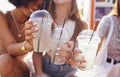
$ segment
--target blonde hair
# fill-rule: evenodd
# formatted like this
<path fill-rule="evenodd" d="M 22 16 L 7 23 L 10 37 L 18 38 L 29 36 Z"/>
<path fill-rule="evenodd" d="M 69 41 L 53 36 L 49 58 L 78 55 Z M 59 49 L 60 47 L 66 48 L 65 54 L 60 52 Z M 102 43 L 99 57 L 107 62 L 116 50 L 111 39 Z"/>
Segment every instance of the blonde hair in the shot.
<path fill-rule="evenodd" d="M 116 0 L 115 5 L 114 7 L 110 13 L 110 15 L 119 16 L 120 16 L 120 0 Z"/>
<path fill-rule="evenodd" d="M 70 9 L 68 12 L 68 17 L 67 15 L 68 19 L 72 20 L 76 22 L 75 29 L 73 34 L 71 40 L 76 40 L 77 35 L 81 32 L 79 31 L 81 31 L 86 28 L 86 27 L 82 21 L 80 15 L 77 4 L 76 0 L 71 0 L 71 4 Z M 54 3 L 53 0 L 51 0 L 51 7 L 50 12 L 53 18 L 54 20 L 55 18 L 55 8 L 56 8 Z"/>

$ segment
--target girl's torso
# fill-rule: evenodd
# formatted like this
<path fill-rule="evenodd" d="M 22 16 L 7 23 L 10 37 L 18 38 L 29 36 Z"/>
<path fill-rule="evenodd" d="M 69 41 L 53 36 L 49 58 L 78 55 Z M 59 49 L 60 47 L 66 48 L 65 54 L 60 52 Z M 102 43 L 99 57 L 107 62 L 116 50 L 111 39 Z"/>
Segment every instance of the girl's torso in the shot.
<path fill-rule="evenodd" d="M 64 28 L 61 27 L 64 25 L 60 25 L 54 24 L 55 27 L 52 32 L 52 38 L 59 39 L 60 38 L 60 34 L 63 29 L 63 31 L 61 37 L 61 39 L 65 41 L 69 41 L 71 38 L 73 34 L 75 27 L 75 21 L 72 21 L 70 20 L 66 22 Z M 53 55 L 54 55 L 53 51 L 51 51 L 47 52 L 47 53 L 52 56 Z"/>
<path fill-rule="evenodd" d="M 114 59 L 120 60 L 120 46 L 119 48 L 120 44 L 120 20 L 118 20 L 118 18 L 114 16 L 113 18 L 114 26 L 113 33 L 112 34 L 112 38 L 110 39 L 110 43 L 108 44 L 108 48 L 109 54 L 108 52 L 108 57 L 110 57 Z"/>
<path fill-rule="evenodd" d="M 115 16 L 111 16 L 113 20 L 113 24 L 115 25 L 113 25 L 114 27 L 111 38 L 110 37 L 110 41 L 108 45 L 108 57 L 112 59 L 120 60 L 120 46 L 119 48 L 120 44 L 120 20 L 117 19 L 119 18 Z M 112 26 L 111 21 L 109 17 L 109 16 L 105 16 L 104 18 L 103 16 L 103 20 L 102 18 L 100 25 L 99 23 L 99 28 L 98 32 L 100 37 L 107 37 L 108 34 L 111 27 L 110 28 L 111 24 Z"/>
<path fill-rule="evenodd" d="M 10 11 L 5 14 L 8 24 L 7 22 L 8 26 L 8 27 L 13 36 L 17 42 L 25 41 L 24 40 L 24 31 L 23 31 L 19 34 L 21 34 L 21 37 L 18 36 L 19 33 L 16 26 L 19 26 L 17 27 L 21 29 L 20 30 L 23 28 L 24 24 L 20 26 L 21 25 L 15 25 L 15 24 L 12 14 L 11 16 L 11 12 Z M 7 53 L 7 51 L 5 47 L 4 48 L 4 44 L 2 40 L 0 40 L 0 54 Z M 8 39 L 9 39 L 9 38 L 8 37 Z"/>
<path fill-rule="evenodd" d="M 25 36 L 24 36 L 24 23 L 23 24 L 19 24 L 16 22 L 16 20 L 13 14 L 12 14 L 12 12 L 10 11 L 6 13 L 6 17 L 8 22 L 8 26 L 10 30 L 13 35 L 13 37 L 15 37 L 15 38 L 17 42 L 21 42 L 25 40 L 24 38 Z M 18 29 L 22 32 L 19 32 Z M 17 28 L 19 28 L 17 29 Z"/>

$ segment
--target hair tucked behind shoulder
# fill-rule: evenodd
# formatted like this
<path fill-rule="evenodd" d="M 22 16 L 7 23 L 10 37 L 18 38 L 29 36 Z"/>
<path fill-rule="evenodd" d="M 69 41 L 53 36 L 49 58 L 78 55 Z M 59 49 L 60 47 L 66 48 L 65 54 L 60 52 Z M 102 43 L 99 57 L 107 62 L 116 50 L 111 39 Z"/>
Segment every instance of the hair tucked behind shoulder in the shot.
<path fill-rule="evenodd" d="M 76 38 L 81 31 L 88 28 L 85 21 L 82 20 L 80 15 L 79 11 L 76 0 L 72 0 L 71 3 L 70 10 L 68 12 L 68 16 L 67 17 L 71 20 L 75 21 L 76 25 L 75 26 L 74 32 L 70 40 L 74 40 L 75 42 Z M 55 5 L 53 1 L 54 0 L 51 0 L 50 4 L 51 6 L 50 12 L 53 18 L 54 20 L 55 18 L 55 8 L 56 10 Z M 52 29 L 54 29 L 54 27 L 52 24 Z"/>
<path fill-rule="evenodd" d="M 8 1 L 14 5 L 14 6 L 18 7 L 25 6 L 29 6 L 27 5 L 31 2 L 37 2 L 39 0 L 10 0 Z"/>

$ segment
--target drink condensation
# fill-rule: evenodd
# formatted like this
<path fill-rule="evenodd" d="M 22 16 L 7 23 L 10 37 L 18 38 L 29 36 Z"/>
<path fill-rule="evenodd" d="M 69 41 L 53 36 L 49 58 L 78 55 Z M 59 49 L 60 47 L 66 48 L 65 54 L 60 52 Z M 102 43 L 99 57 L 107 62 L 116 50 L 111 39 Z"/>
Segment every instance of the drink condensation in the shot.
<path fill-rule="evenodd" d="M 89 69 L 93 67 L 94 63 L 94 60 L 97 52 L 98 46 L 100 42 L 100 39 L 96 32 L 94 32 L 94 35 L 92 30 L 85 30 L 83 31 L 82 31 L 80 35 L 77 37 L 78 43 L 78 47 L 82 52 L 82 54 L 84 58 L 86 61 L 85 66 L 87 67 L 84 69 Z"/>
<path fill-rule="evenodd" d="M 58 61 L 60 57 L 59 55 L 55 55 L 55 52 L 56 54 L 58 50 L 56 49 L 60 49 L 67 48 L 65 42 L 69 40 L 69 37 L 67 32 L 64 28 L 60 27 L 59 28 L 55 28 L 53 31 L 51 41 L 51 61 L 53 64 L 60 65 L 65 63 L 66 62 L 62 62 Z M 60 35 L 61 31 L 63 31 L 63 32 L 60 38 Z M 62 54 L 65 54 L 65 52 L 61 51 Z"/>
<path fill-rule="evenodd" d="M 44 10 L 38 10 L 34 12 L 33 12 L 30 17 L 30 20 L 34 21 L 32 22 L 38 25 L 35 27 L 38 28 L 39 31 L 33 34 L 34 35 L 37 37 L 33 39 L 33 44 L 35 53 L 36 52 L 41 52 L 48 51 L 50 49 L 51 37 L 51 26 L 52 22 L 53 22 L 51 17 L 48 11 Z"/>

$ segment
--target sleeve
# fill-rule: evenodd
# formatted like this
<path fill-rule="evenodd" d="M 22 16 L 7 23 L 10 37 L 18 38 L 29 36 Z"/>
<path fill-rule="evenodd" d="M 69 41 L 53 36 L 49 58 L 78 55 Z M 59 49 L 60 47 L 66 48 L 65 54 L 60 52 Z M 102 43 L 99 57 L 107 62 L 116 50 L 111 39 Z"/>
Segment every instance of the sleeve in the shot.
<path fill-rule="evenodd" d="M 98 25 L 97 31 L 99 36 L 101 37 L 99 38 L 106 38 L 110 28 L 110 24 L 111 24 L 109 16 L 104 16 Z"/>

